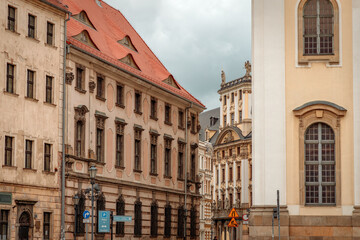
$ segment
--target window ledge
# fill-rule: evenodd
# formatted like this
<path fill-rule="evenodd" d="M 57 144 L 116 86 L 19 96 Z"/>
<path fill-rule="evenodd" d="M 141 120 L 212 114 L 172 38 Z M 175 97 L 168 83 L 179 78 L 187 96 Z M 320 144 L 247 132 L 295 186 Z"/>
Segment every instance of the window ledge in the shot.
<path fill-rule="evenodd" d="M 34 172 L 34 173 L 38 171 L 36 169 L 28 168 L 23 168 L 24 171 L 27 171 Z"/>
<path fill-rule="evenodd" d="M 142 170 L 137 169 L 133 169 L 133 172 L 142 173 Z"/>
<path fill-rule="evenodd" d="M 172 177 L 167 175 L 164 175 L 164 178 L 168 179 L 172 179 Z"/>
<path fill-rule="evenodd" d="M 75 86 L 75 90 L 82 94 L 85 94 L 86 92 L 86 90 L 79 88 Z"/>
<path fill-rule="evenodd" d="M 107 163 L 103 162 L 96 161 L 96 164 L 104 166 L 104 165 Z"/>
<path fill-rule="evenodd" d="M 159 175 L 156 173 L 149 172 L 151 173 L 148 173 L 152 176 L 158 177 L 157 176 Z"/>
<path fill-rule="evenodd" d="M 36 102 L 40 101 L 37 99 L 25 96 L 24 98 L 27 100 L 35 102 Z"/>
<path fill-rule="evenodd" d="M 164 121 L 164 124 L 169 125 L 167 126 L 172 126 L 172 123 L 167 121 Z"/>
<path fill-rule="evenodd" d="M 2 168 L 17 169 L 17 167 L 12 165 L 2 165 Z"/>
<path fill-rule="evenodd" d="M 19 36 L 21 34 L 19 33 L 15 30 L 14 31 L 7 28 L 5 28 L 6 31 Z"/>
<path fill-rule="evenodd" d="M 52 107 L 56 107 L 58 105 L 44 101 L 44 105 L 47 105 Z"/>
<path fill-rule="evenodd" d="M 134 110 L 134 114 L 135 113 L 139 115 L 142 115 L 142 112 L 140 111 Z"/>
<path fill-rule="evenodd" d="M 47 47 L 48 47 L 52 48 L 56 50 L 57 48 L 59 48 L 54 45 L 46 43 L 43 44 Z"/>
<path fill-rule="evenodd" d="M 19 94 L 8 92 L 5 90 L 3 91 L 5 95 L 16 97 L 20 96 L 19 95 Z"/>
<path fill-rule="evenodd" d="M 125 168 L 126 167 L 122 166 L 115 165 L 116 170 L 117 169 L 124 170 Z"/>
<path fill-rule="evenodd" d="M 102 97 L 103 96 L 96 95 L 96 99 L 97 99 L 104 102 L 106 101 L 106 98 Z"/>
<path fill-rule="evenodd" d="M 151 116 L 150 114 L 150 119 L 155 120 L 153 121 L 157 121 L 159 119 L 155 116 Z"/>
<path fill-rule="evenodd" d="M 48 175 L 55 175 L 55 172 L 53 171 L 49 171 L 43 170 L 42 173 Z"/>
<path fill-rule="evenodd" d="M 184 178 L 177 178 L 178 181 L 185 181 Z"/>
<path fill-rule="evenodd" d="M 178 126 L 178 129 L 183 130 L 185 130 L 185 127 L 181 126 Z"/>
<path fill-rule="evenodd" d="M 115 103 L 116 106 L 120 108 L 125 108 L 124 104 L 120 103 Z"/>
<path fill-rule="evenodd" d="M 41 41 L 36 38 L 34 38 L 27 36 L 26 37 L 26 38 L 35 42 L 39 43 Z"/>

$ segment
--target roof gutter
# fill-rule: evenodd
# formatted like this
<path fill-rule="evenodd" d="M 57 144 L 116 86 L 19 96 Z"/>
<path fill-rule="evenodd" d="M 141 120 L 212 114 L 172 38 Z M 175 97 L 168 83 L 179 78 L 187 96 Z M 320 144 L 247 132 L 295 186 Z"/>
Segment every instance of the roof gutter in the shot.
<path fill-rule="evenodd" d="M 171 94 L 187 102 L 195 105 L 202 109 L 206 109 L 206 107 L 199 105 L 199 104 L 178 95 L 174 93 L 169 90 L 162 87 L 150 81 L 131 72 L 118 66 L 107 61 L 101 58 L 82 49 L 72 44 L 67 45 L 70 47 L 71 47 L 96 59 L 122 71 L 143 81 L 153 86 L 155 86 L 161 89 L 166 92 Z"/>

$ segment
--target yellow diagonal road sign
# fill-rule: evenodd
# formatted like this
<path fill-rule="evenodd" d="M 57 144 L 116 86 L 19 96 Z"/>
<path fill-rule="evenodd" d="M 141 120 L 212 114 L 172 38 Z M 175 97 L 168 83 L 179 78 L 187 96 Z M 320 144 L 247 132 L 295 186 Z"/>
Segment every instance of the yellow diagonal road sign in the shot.
<path fill-rule="evenodd" d="M 238 227 L 238 225 L 235 219 L 236 218 L 232 218 L 229 223 L 228 226 L 229 227 Z"/>
<path fill-rule="evenodd" d="M 232 208 L 232 209 L 229 215 L 228 216 L 228 217 L 233 218 L 239 218 L 239 216 L 235 209 L 236 208 Z"/>

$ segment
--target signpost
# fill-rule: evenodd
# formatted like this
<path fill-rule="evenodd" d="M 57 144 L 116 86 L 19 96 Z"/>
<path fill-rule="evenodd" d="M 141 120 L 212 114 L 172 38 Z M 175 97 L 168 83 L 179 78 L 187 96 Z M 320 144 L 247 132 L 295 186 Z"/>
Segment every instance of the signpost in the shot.
<path fill-rule="evenodd" d="M 110 231 L 110 211 L 99 211 L 98 231 L 100 233 L 109 233 Z"/>
<path fill-rule="evenodd" d="M 116 222 L 128 222 L 132 221 L 132 216 L 124 216 L 120 215 L 116 215 L 114 216 L 113 217 L 113 221 Z"/>
<path fill-rule="evenodd" d="M 86 240 L 88 239 L 88 225 L 86 223 L 90 223 L 90 212 L 86 210 L 83 212 L 83 223 L 85 223 L 86 225 L 85 224 L 86 233 L 85 238 L 86 236 Z"/>
<path fill-rule="evenodd" d="M 83 212 L 83 219 L 89 219 L 90 215 L 90 212 L 86 210 Z"/>
<path fill-rule="evenodd" d="M 231 212 L 229 213 L 228 217 L 232 218 L 231 219 L 228 225 L 228 227 L 238 227 L 238 225 L 235 219 L 235 218 L 239 218 L 239 216 L 235 209 L 236 208 L 232 208 Z"/>
<path fill-rule="evenodd" d="M 229 227 L 238 227 L 238 225 L 235 219 L 236 218 L 232 218 L 229 223 L 228 226 Z"/>

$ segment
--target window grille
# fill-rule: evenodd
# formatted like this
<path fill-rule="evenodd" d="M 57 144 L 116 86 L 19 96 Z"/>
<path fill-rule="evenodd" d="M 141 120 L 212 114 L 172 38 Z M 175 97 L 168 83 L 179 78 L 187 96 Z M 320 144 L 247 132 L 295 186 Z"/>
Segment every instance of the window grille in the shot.
<path fill-rule="evenodd" d="M 151 234 L 150 232 L 151 237 L 157 237 L 158 233 L 158 206 L 156 202 L 154 201 L 151 205 Z"/>
<path fill-rule="evenodd" d="M 195 238 L 196 236 L 197 223 L 196 218 L 197 213 L 196 212 L 196 208 L 194 205 L 191 209 L 190 216 L 190 236 L 191 238 Z"/>
<path fill-rule="evenodd" d="M 142 233 L 142 204 L 139 198 L 135 203 L 134 208 L 134 237 L 141 237 Z"/>
<path fill-rule="evenodd" d="M 336 202 L 336 196 L 335 189 L 336 185 L 335 172 L 335 136 L 333 130 L 327 125 L 323 123 L 315 123 L 308 128 L 305 134 L 305 202 L 309 205 L 313 204 L 330 205 L 334 205 Z"/>
<path fill-rule="evenodd" d="M 96 232 L 99 233 L 98 224 L 99 226 L 99 211 L 101 211 L 105 210 L 105 206 L 106 202 L 104 194 L 100 194 L 96 202 L 96 213 L 97 211 L 96 218 Z"/>
<path fill-rule="evenodd" d="M 77 219 L 76 217 L 77 222 L 76 227 L 77 227 L 76 232 L 81 234 L 85 232 L 85 224 L 83 222 L 83 213 L 85 210 L 85 197 L 82 193 L 79 198 L 78 208 L 76 213 Z"/>
<path fill-rule="evenodd" d="M 165 207 L 165 220 L 164 233 L 164 237 L 169 238 L 171 235 L 171 209 L 172 209 L 170 204 L 167 204 Z"/>
<path fill-rule="evenodd" d="M 124 199 L 122 195 L 121 194 L 116 203 L 116 215 L 125 215 L 125 203 Z M 116 222 L 116 235 L 120 236 L 124 236 L 124 222 Z"/>
<path fill-rule="evenodd" d="M 177 223 L 178 221 L 177 230 L 177 237 L 184 237 L 184 223 L 185 211 L 183 206 L 179 206 L 178 211 L 178 219 Z"/>
<path fill-rule="evenodd" d="M 304 30 L 303 34 L 304 40 L 304 55 L 326 55 L 333 54 L 333 50 L 334 26 L 334 13 L 332 3 L 328 0 L 308 0 L 304 6 L 303 13 L 303 22 Z"/>

